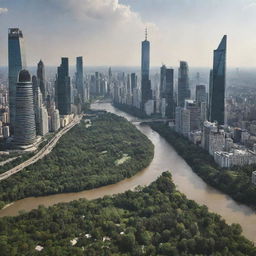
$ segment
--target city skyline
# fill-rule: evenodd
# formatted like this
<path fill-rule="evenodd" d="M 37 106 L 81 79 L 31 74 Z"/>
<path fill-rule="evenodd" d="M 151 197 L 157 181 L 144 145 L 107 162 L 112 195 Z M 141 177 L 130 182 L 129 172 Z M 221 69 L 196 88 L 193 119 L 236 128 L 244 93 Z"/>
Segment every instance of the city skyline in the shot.
<path fill-rule="evenodd" d="M 146 26 L 149 31 L 149 39 L 152 45 L 151 66 L 161 66 L 161 63 L 167 63 L 171 66 L 177 66 L 178 62 L 184 59 L 193 67 L 210 67 L 212 61 L 210 52 L 215 46 L 222 35 L 227 34 L 229 38 L 229 52 L 227 62 L 230 67 L 256 67 L 256 58 L 250 53 L 255 50 L 256 40 L 251 34 L 255 29 L 255 15 L 256 1 L 244 0 L 209 1 L 195 0 L 193 4 L 186 1 L 178 1 L 156 0 L 160 3 L 156 5 L 151 1 L 140 3 L 129 0 L 88 0 L 84 1 L 78 0 L 76 5 L 70 0 L 59 1 L 55 0 L 49 0 L 46 5 L 44 1 L 19 0 L 10 1 L 0 0 L 0 21 L 2 25 L 0 31 L 0 65 L 7 66 L 6 43 L 7 39 L 6 32 L 9 27 L 19 27 L 23 32 L 26 39 L 26 47 L 31 50 L 27 60 L 29 66 L 35 66 L 39 59 L 47 60 L 46 65 L 57 66 L 60 56 L 68 55 L 71 61 L 70 66 L 75 65 L 75 57 L 80 55 L 86 57 L 85 65 L 96 66 L 108 65 L 115 66 L 140 66 L 140 50 L 137 42 L 141 40 Z M 24 10 L 24 5 L 31 15 L 25 17 L 21 14 Z M 44 40 L 44 48 L 39 47 Z M 49 19 L 43 19 L 46 14 Z"/>

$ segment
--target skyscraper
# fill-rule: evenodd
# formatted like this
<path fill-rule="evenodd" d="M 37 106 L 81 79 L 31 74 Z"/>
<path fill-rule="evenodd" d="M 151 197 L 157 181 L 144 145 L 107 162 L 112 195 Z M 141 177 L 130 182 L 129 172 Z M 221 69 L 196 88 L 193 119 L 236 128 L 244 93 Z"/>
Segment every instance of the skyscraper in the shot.
<path fill-rule="evenodd" d="M 165 104 L 165 106 L 161 106 L 161 108 L 165 107 L 165 112 L 164 110 L 165 116 L 167 116 L 169 118 L 174 118 L 174 97 L 173 93 L 174 85 L 174 70 L 170 68 L 166 68 L 166 67 L 167 66 L 163 65 L 160 70 L 160 92 L 161 104 Z"/>
<path fill-rule="evenodd" d="M 141 88 L 142 100 L 141 104 L 142 104 L 141 108 L 143 111 L 145 107 L 145 103 L 149 100 L 152 99 L 152 95 L 151 84 L 149 77 L 150 63 L 150 43 L 147 39 L 147 32 L 146 30 L 145 39 L 142 43 L 141 62 Z"/>
<path fill-rule="evenodd" d="M 69 69 L 68 58 L 64 57 L 62 57 L 61 65 L 59 66 L 57 71 L 56 90 L 56 97 L 57 107 L 59 110 L 60 115 L 66 115 L 71 114 L 71 87 L 69 73 Z"/>
<path fill-rule="evenodd" d="M 227 37 L 228 36 L 224 35 L 217 49 L 215 51 L 214 49 L 213 67 L 211 79 L 210 84 L 210 98 L 209 107 L 210 105 L 209 114 L 209 120 L 212 122 L 217 121 L 219 125 L 223 125 L 225 120 L 225 91 L 226 69 L 226 51 Z"/>
<path fill-rule="evenodd" d="M 199 103 L 203 102 L 207 102 L 207 98 L 206 89 L 205 85 L 196 85 L 196 101 Z"/>
<path fill-rule="evenodd" d="M 174 118 L 174 97 L 173 93 L 174 85 L 174 70 L 170 68 L 167 68 L 166 71 L 166 80 L 165 91 L 166 105 L 167 103 L 166 110 L 166 116 L 169 118 Z"/>
<path fill-rule="evenodd" d="M 45 71 L 44 63 L 40 60 L 37 67 L 37 78 L 39 87 L 42 94 L 43 102 L 46 100 L 47 93 L 46 90 Z"/>
<path fill-rule="evenodd" d="M 33 97 L 33 91 L 30 73 L 26 70 L 22 70 L 19 74 L 17 86 L 16 91 L 16 105 L 15 103 L 16 111 L 15 119 L 14 136 L 14 141 L 15 145 L 22 146 L 27 146 L 32 144 L 35 142 L 36 136 L 35 117 Z"/>
<path fill-rule="evenodd" d="M 135 73 L 131 73 L 131 85 L 132 93 L 134 89 L 137 88 L 137 77 Z"/>
<path fill-rule="evenodd" d="M 190 98 L 189 81 L 189 70 L 187 62 L 183 61 L 180 61 L 180 64 L 178 78 L 178 106 L 184 107 L 185 101 L 185 99 L 189 99 Z"/>
<path fill-rule="evenodd" d="M 78 96 L 80 100 L 80 102 L 84 102 L 85 99 L 84 94 L 85 96 L 84 89 L 84 83 L 83 66 L 83 57 L 81 56 L 76 58 L 76 86 L 78 94 Z"/>
<path fill-rule="evenodd" d="M 43 102 L 42 94 L 40 88 L 38 84 L 37 78 L 34 75 L 32 78 L 33 87 L 34 101 L 35 122 L 36 126 L 36 133 L 43 136 L 48 133 L 48 115 L 47 110 Z"/>
<path fill-rule="evenodd" d="M 13 131 L 15 123 L 15 114 L 16 90 L 16 86 L 18 78 L 18 75 L 21 70 L 26 67 L 26 63 L 24 45 L 24 41 L 22 31 L 17 28 L 11 28 L 9 29 L 8 38 L 8 56 L 9 78 L 9 107 L 10 119 L 11 133 L 13 133 Z"/>

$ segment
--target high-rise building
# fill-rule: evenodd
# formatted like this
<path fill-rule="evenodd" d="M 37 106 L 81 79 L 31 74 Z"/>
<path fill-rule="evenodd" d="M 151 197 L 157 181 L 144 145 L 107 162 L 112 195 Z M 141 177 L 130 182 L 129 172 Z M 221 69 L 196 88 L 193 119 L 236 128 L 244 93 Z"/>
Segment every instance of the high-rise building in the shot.
<path fill-rule="evenodd" d="M 35 117 L 33 97 L 33 91 L 31 78 L 30 73 L 26 70 L 20 71 L 16 91 L 16 105 L 15 103 L 16 111 L 15 119 L 14 136 L 14 141 L 15 145 L 21 146 L 25 146 L 33 144 L 35 142 L 36 136 Z"/>
<path fill-rule="evenodd" d="M 174 97 L 173 93 L 174 85 L 174 70 L 170 68 L 167 68 L 164 66 L 161 67 L 160 86 L 160 96 L 162 99 L 165 98 L 165 113 L 166 117 L 170 118 L 174 118 Z M 162 103 L 164 102 L 163 100 Z"/>
<path fill-rule="evenodd" d="M 67 115 L 71 114 L 71 87 L 69 73 L 69 69 L 68 58 L 64 57 L 63 56 L 61 64 L 58 68 L 57 78 L 56 83 L 56 97 L 57 107 L 59 110 L 60 115 Z"/>
<path fill-rule="evenodd" d="M 21 30 L 17 28 L 11 28 L 9 29 L 8 40 L 8 52 L 9 84 L 9 109 L 10 121 L 11 133 L 13 133 L 13 131 L 15 123 L 15 109 L 16 109 L 15 105 L 16 99 L 16 86 L 18 78 L 18 75 L 21 70 L 26 67 L 25 51 L 24 46 L 24 42 L 23 35 Z"/>
<path fill-rule="evenodd" d="M 141 108 L 144 112 L 145 110 L 145 104 L 147 101 L 152 99 L 151 81 L 150 81 L 149 77 L 150 63 L 150 43 L 147 39 L 147 30 L 146 33 L 145 39 L 142 43 L 141 62 L 141 93 L 142 99 L 141 104 L 142 104 Z"/>
<path fill-rule="evenodd" d="M 42 95 L 38 82 L 37 78 L 34 75 L 32 78 L 33 87 L 34 103 L 35 120 L 36 128 L 36 133 L 43 136 L 47 134 L 49 132 L 48 125 L 48 116 L 47 109 L 44 104 Z"/>
<path fill-rule="evenodd" d="M 37 66 L 37 75 L 38 85 L 42 94 L 43 103 L 45 101 L 47 96 L 46 87 L 45 70 L 44 63 L 40 60 Z"/>
<path fill-rule="evenodd" d="M 187 62 L 183 61 L 180 61 L 180 64 L 178 78 L 178 106 L 184 107 L 185 103 L 185 99 L 189 99 L 190 98 L 189 79 L 189 70 Z"/>
<path fill-rule="evenodd" d="M 205 85 L 196 85 L 196 100 L 198 103 L 207 102 L 207 96 L 206 89 Z"/>
<path fill-rule="evenodd" d="M 83 57 L 81 56 L 76 58 L 76 86 L 78 94 L 78 96 L 81 102 L 84 102 L 85 98 L 84 78 L 83 65 Z"/>
<path fill-rule="evenodd" d="M 209 108 L 209 120 L 212 122 L 217 121 L 219 125 L 223 125 L 225 121 L 225 92 L 226 70 L 226 51 L 227 37 L 228 36 L 224 35 L 218 47 L 214 52 L 213 65 L 212 75 L 210 77 L 211 81 L 210 82 L 209 93 L 210 91 Z"/>
<path fill-rule="evenodd" d="M 166 69 L 167 69 L 165 65 L 162 65 L 161 69 L 160 67 L 160 90 L 159 88 L 160 92 L 160 98 L 165 98 L 165 97 L 164 93 L 165 95 L 166 78 Z"/>
<path fill-rule="evenodd" d="M 193 100 L 185 100 L 185 108 L 190 111 L 190 131 L 198 130 L 200 128 L 201 118 L 200 114 L 201 114 L 200 104 L 197 102 Z"/>
<path fill-rule="evenodd" d="M 131 76 L 131 88 L 132 92 L 136 87 L 137 89 L 137 77 L 135 73 L 132 73 Z"/>

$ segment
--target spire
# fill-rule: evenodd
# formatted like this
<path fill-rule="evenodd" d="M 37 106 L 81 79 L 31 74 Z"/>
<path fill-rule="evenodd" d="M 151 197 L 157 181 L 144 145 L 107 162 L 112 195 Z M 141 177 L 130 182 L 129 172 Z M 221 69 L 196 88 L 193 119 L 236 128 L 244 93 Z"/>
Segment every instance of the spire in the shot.
<path fill-rule="evenodd" d="M 228 35 L 224 35 L 217 49 L 218 50 L 226 50 L 227 36 Z"/>
<path fill-rule="evenodd" d="M 147 41 L 148 34 L 147 27 L 145 29 L 145 41 Z"/>

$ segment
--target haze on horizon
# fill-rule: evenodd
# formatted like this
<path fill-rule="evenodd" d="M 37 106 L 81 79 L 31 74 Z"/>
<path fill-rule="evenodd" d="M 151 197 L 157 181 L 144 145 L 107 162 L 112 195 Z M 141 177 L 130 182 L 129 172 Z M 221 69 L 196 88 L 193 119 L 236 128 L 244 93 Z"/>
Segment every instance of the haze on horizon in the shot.
<path fill-rule="evenodd" d="M 140 66 L 141 42 L 144 38 L 144 29 L 148 28 L 151 45 L 151 66 L 159 66 L 163 63 L 169 66 L 177 66 L 180 60 L 187 60 L 190 66 L 200 67 L 212 67 L 213 50 L 216 49 L 223 35 L 228 34 L 227 66 L 232 67 L 256 67 L 256 4 L 256 0 L 131 0 L 0 0 L 0 66 L 7 65 L 7 51 L 8 27 L 18 27 L 23 31 L 28 65 L 34 66 L 41 58 L 48 65 L 59 65 L 61 56 L 71 57 L 71 64 L 74 64 L 76 56 L 84 56 L 86 66 L 101 66 L 105 65 L 122 66 Z"/>

